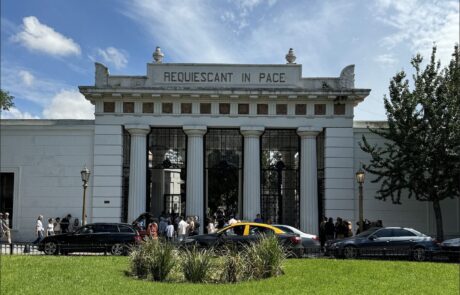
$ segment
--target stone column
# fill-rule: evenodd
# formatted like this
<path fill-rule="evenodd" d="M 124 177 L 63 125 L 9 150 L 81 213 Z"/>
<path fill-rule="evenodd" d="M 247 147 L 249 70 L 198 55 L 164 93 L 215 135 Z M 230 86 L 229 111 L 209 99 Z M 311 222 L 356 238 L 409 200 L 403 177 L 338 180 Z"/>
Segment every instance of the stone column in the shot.
<path fill-rule="evenodd" d="M 200 224 L 199 232 L 202 233 L 205 226 L 204 213 L 204 186 L 203 147 L 203 136 L 207 130 L 206 126 L 184 126 L 183 129 L 186 134 L 188 139 L 187 144 L 187 169 L 186 192 L 186 216 L 198 216 Z"/>
<path fill-rule="evenodd" d="M 301 154 L 300 173 L 301 177 L 300 182 L 300 229 L 307 233 L 318 235 L 319 231 L 318 218 L 318 204 L 317 181 L 317 166 L 316 143 L 316 137 L 322 129 L 310 127 L 300 127 L 296 130 L 301 139 Z"/>
<path fill-rule="evenodd" d="M 253 221 L 256 215 L 261 213 L 260 197 L 260 135 L 264 132 L 264 127 L 245 127 L 241 127 L 241 132 L 244 137 L 244 163 L 243 178 L 244 176 L 243 185 L 243 220 Z"/>
<path fill-rule="evenodd" d="M 128 209 L 128 218 L 127 222 L 130 223 L 136 219 L 140 214 L 146 211 L 146 175 L 147 155 L 146 146 L 147 148 L 146 136 L 150 131 L 150 127 L 146 125 L 126 125 L 125 127 L 131 135 L 130 152 L 130 163 L 129 186 Z"/>

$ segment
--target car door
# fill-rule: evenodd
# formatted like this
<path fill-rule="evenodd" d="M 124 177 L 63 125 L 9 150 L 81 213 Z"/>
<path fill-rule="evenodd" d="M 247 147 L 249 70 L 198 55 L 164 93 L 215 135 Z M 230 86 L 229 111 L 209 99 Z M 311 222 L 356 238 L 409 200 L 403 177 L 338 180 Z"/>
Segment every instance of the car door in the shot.
<path fill-rule="evenodd" d="M 76 232 L 70 234 L 69 233 L 67 246 L 63 247 L 63 248 L 68 250 L 71 251 L 91 251 L 92 246 L 91 245 L 92 236 L 94 235 L 95 229 L 94 225 L 86 225 L 77 230 Z"/>
<path fill-rule="evenodd" d="M 378 256 L 385 255 L 388 250 L 390 246 L 390 242 L 392 238 L 392 229 L 383 228 L 376 231 L 372 234 L 368 236 L 367 241 L 360 243 L 360 253 L 363 255 L 374 256 Z"/>
<path fill-rule="evenodd" d="M 415 244 L 416 244 L 418 239 L 416 234 L 408 230 L 404 229 L 394 229 L 393 232 L 394 237 L 392 243 L 391 241 L 392 247 L 393 252 L 394 250 L 394 255 L 402 256 L 406 256 L 410 254 L 410 251 Z"/>
<path fill-rule="evenodd" d="M 225 245 L 233 247 L 234 246 L 240 246 L 247 243 L 248 238 L 249 237 L 245 236 L 246 225 L 235 225 L 225 230 L 221 233 L 220 238 L 219 244 L 221 245 Z"/>
<path fill-rule="evenodd" d="M 102 249 L 106 249 L 116 243 L 120 243 L 120 236 L 119 231 L 117 225 L 111 224 L 99 224 L 97 227 L 97 233 L 94 237 L 94 243 L 97 248 Z"/>
<path fill-rule="evenodd" d="M 275 234 L 273 230 L 267 227 L 262 226 L 258 225 L 250 225 L 247 239 L 247 242 L 254 242 L 258 240 L 264 236 L 270 235 L 274 235 Z"/>

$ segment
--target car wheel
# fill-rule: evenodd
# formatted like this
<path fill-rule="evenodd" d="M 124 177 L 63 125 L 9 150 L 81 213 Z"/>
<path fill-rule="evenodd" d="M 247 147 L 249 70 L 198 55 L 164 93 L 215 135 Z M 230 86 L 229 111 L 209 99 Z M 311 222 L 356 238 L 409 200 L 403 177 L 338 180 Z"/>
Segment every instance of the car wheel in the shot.
<path fill-rule="evenodd" d="M 343 254 L 344 258 L 348 259 L 352 259 L 357 258 L 358 254 L 358 251 L 356 247 L 352 246 L 346 246 L 343 250 Z"/>
<path fill-rule="evenodd" d="M 58 247 L 56 243 L 54 242 L 46 242 L 44 246 L 44 253 L 47 255 L 56 255 L 58 252 Z"/>
<path fill-rule="evenodd" d="M 413 260 L 418 261 L 422 261 L 426 260 L 426 255 L 427 257 L 426 250 L 424 248 L 420 247 L 413 249 L 412 256 Z"/>
<path fill-rule="evenodd" d="M 113 244 L 110 251 L 112 255 L 116 255 L 119 256 L 124 254 L 126 249 L 125 250 L 125 245 L 120 243 Z"/>

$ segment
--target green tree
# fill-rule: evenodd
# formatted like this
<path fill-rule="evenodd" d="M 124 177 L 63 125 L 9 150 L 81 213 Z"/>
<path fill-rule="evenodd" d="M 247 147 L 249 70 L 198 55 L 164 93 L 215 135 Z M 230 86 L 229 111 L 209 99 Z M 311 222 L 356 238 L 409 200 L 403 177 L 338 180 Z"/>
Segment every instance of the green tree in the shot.
<path fill-rule="evenodd" d="M 0 89 L 0 103 L 2 110 L 8 110 L 12 107 L 14 107 L 14 101 L 13 103 L 14 96 L 10 95 L 8 91 L 4 91 L 3 89 Z"/>
<path fill-rule="evenodd" d="M 418 200 L 432 203 L 436 220 L 437 239 L 443 240 L 443 222 L 440 201 L 449 198 L 458 198 L 460 194 L 460 65 L 459 48 L 456 44 L 449 66 L 441 70 L 441 64 L 436 59 L 436 47 L 433 47 L 431 58 L 428 64 L 422 69 L 422 57 L 419 53 L 410 61 L 415 70 L 413 77 L 414 85 L 411 87 L 404 71 L 397 73 L 390 82 L 389 91 L 389 98 L 384 97 L 384 104 L 388 120 L 388 128 L 376 129 L 369 129 L 372 133 L 377 134 L 388 141 L 382 146 L 371 145 L 363 135 L 361 149 L 371 155 L 370 164 L 362 166 L 366 171 L 377 176 L 373 182 L 382 182 L 375 198 L 383 200 L 391 199 L 394 204 L 401 204 L 402 193 L 407 193 L 409 198 L 414 197 Z"/>

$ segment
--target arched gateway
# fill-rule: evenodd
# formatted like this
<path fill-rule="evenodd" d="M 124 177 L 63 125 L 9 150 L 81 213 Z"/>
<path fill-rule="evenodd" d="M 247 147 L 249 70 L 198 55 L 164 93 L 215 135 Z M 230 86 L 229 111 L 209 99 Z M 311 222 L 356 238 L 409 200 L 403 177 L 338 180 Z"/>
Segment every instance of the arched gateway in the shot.
<path fill-rule="evenodd" d="M 192 64 L 162 63 L 162 56 L 157 48 L 154 63 L 147 64 L 147 74 L 142 76 L 113 76 L 104 65 L 96 63 L 95 86 L 79 86 L 82 94 L 95 105 L 94 168 L 95 185 L 92 192 L 92 210 L 93 222 L 99 218 L 130 221 L 147 210 L 158 216 L 162 211 L 198 216 L 200 220 L 219 209 L 251 221 L 260 213 L 264 219 L 296 226 L 307 232 L 318 233 L 318 218 L 334 208 L 330 201 L 353 199 L 354 180 L 353 155 L 353 108 L 369 94 L 370 90 L 354 88 L 354 66 L 347 66 L 337 78 L 302 78 L 302 65 L 293 63 L 293 50 L 286 57 L 288 64 Z M 108 198 L 114 201 L 110 207 L 103 206 Z"/>

